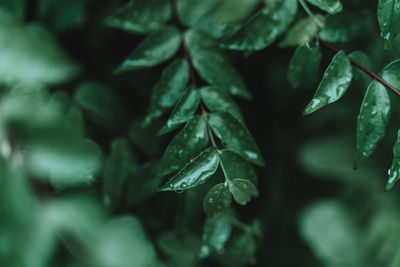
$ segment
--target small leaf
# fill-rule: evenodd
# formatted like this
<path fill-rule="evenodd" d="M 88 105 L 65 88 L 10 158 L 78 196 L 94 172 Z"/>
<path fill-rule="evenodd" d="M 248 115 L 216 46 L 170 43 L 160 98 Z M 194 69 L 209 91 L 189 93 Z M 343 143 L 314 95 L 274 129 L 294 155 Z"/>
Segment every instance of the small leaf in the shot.
<path fill-rule="evenodd" d="M 167 60 L 173 56 L 178 50 L 181 42 L 181 37 L 179 32 L 176 28 L 172 27 L 165 27 L 157 31 L 150 33 L 134 50 L 122 64 L 115 71 L 115 73 L 119 73 L 131 70 L 146 68 L 152 67 L 161 63 Z"/>
<path fill-rule="evenodd" d="M 229 113 L 237 119 L 242 122 L 244 122 L 244 119 L 237 105 L 231 97 L 222 90 L 218 88 L 211 86 L 205 86 L 207 87 L 202 87 L 199 91 L 202 100 L 207 107 L 211 111 L 224 111 Z"/>
<path fill-rule="evenodd" d="M 136 0 L 132 1 L 123 7 L 119 9 L 112 15 L 106 19 L 104 23 L 108 26 L 118 28 L 129 32 L 142 33 L 146 33 L 154 30 L 158 30 L 161 26 L 171 18 L 172 14 L 172 8 L 169 0 Z"/>
<path fill-rule="evenodd" d="M 390 116 L 390 100 L 385 87 L 374 79 L 369 86 L 364 97 L 358 117 L 357 126 L 357 148 L 355 166 L 356 167 L 364 160 L 369 157 L 385 134 L 386 126 Z"/>
<path fill-rule="evenodd" d="M 262 49 L 268 46 L 272 43 L 283 33 L 294 18 L 297 10 L 297 0 L 286 0 L 277 2 L 276 5 L 271 8 L 266 8 L 262 10 L 245 22 L 241 28 L 223 42 L 223 47 L 235 50 L 240 50 L 253 51 Z"/>
<path fill-rule="evenodd" d="M 308 45 L 302 45 L 297 48 L 294 53 L 290 61 L 288 69 L 287 76 L 288 80 L 292 87 L 296 89 L 303 86 L 310 86 L 315 83 L 317 77 L 319 72 L 322 55 L 319 46 L 315 48 L 312 48 Z"/>
<path fill-rule="evenodd" d="M 258 192 L 256 188 L 252 183 L 247 180 L 241 179 L 235 179 L 231 181 L 228 181 L 229 191 L 232 193 L 233 197 L 238 204 L 244 205 L 248 202 L 249 202 L 252 196 L 257 197 L 258 196 Z"/>
<path fill-rule="evenodd" d="M 308 2 L 325 11 L 329 13 L 329 14 L 333 14 L 341 12 L 343 8 L 341 3 L 340 0 L 307 0 Z"/>
<path fill-rule="evenodd" d="M 160 191 L 172 191 L 185 190 L 196 186 L 201 184 L 205 182 L 207 178 L 214 174 L 217 169 L 219 163 L 218 150 L 214 147 L 210 147 L 201 153 L 187 164 L 174 176 L 164 185 L 160 189 Z"/>
<path fill-rule="evenodd" d="M 344 94 L 349 86 L 352 79 L 352 68 L 350 63 L 343 51 L 339 51 L 334 57 L 331 62 L 324 74 L 322 81 L 321 81 L 313 98 L 309 104 L 308 104 L 303 113 L 305 115 L 311 114 L 322 107 L 326 105 L 334 102 L 341 98 Z"/>
<path fill-rule="evenodd" d="M 393 147 L 393 159 L 392 164 L 388 172 L 388 176 L 389 175 L 387 184 L 385 190 L 388 191 L 391 189 L 400 178 L 400 131 L 399 129 L 397 139 Z"/>
<path fill-rule="evenodd" d="M 161 135 L 165 134 L 175 129 L 185 122 L 191 118 L 197 109 L 200 102 L 200 97 L 196 89 L 189 87 L 185 93 L 181 96 L 171 114 L 167 121 L 166 125 L 160 130 L 158 134 Z"/>
<path fill-rule="evenodd" d="M 162 159 L 160 168 L 159 175 L 162 176 L 166 175 L 181 168 L 189 162 L 193 158 L 199 154 L 207 145 L 209 140 L 207 129 L 207 124 L 203 116 L 195 116 L 189 120 L 184 128 L 175 136 L 167 147 Z"/>
<path fill-rule="evenodd" d="M 378 3 L 377 15 L 382 37 L 384 40 L 384 44 L 386 49 L 391 47 L 391 43 L 393 39 L 397 36 L 400 31 L 400 0 L 379 0 Z"/>
<path fill-rule="evenodd" d="M 232 196 L 227 186 L 223 183 L 220 183 L 211 188 L 205 196 L 203 202 L 203 209 L 207 216 L 214 216 L 219 215 L 229 208 L 231 204 L 232 198 Z"/>
<path fill-rule="evenodd" d="M 287 33 L 283 41 L 279 42 L 280 47 L 284 47 L 302 45 L 307 43 L 314 39 L 317 35 L 320 30 L 323 26 L 325 22 L 325 18 L 322 15 L 318 14 L 313 17 L 308 17 L 301 20 L 296 23 Z"/>
<path fill-rule="evenodd" d="M 219 154 L 221 165 L 223 167 L 228 178 L 231 180 L 239 178 L 242 179 L 247 179 L 255 185 L 257 184 L 257 175 L 252 165 L 245 159 L 241 156 L 234 152 L 226 149 L 225 149 Z"/>
<path fill-rule="evenodd" d="M 258 165 L 264 165 L 264 163 L 257 146 L 253 138 L 248 130 L 245 125 L 244 125 L 230 114 L 225 112 L 217 112 L 209 114 L 209 124 L 212 129 L 215 133 L 229 149 L 237 153 L 242 156 L 246 159 Z"/>

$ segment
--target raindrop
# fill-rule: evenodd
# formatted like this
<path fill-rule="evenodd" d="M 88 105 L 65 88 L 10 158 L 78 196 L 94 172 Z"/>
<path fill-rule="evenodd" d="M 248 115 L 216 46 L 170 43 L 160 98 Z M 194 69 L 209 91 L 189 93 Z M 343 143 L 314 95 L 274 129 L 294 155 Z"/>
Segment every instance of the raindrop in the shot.
<path fill-rule="evenodd" d="M 181 185 L 181 188 L 186 188 L 188 186 L 187 183 L 183 182 Z"/>

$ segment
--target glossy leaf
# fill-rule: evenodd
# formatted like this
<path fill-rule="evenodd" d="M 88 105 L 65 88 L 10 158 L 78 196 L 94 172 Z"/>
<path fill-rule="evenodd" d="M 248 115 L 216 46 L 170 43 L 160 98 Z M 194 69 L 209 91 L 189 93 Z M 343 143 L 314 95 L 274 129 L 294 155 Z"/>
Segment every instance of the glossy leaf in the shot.
<path fill-rule="evenodd" d="M 169 174 L 181 168 L 189 162 L 193 158 L 199 154 L 207 145 L 209 140 L 207 130 L 207 124 L 203 116 L 195 116 L 187 122 L 186 126 L 175 136 L 167 147 L 162 159 L 160 168 L 159 175 L 162 176 Z"/>
<path fill-rule="evenodd" d="M 238 31 L 224 41 L 223 46 L 230 49 L 251 51 L 263 49 L 275 41 L 287 28 L 294 18 L 297 10 L 297 0 L 286 0 L 282 1 L 277 1 L 275 5 L 270 5 L 272 8 L 266 8 L 260 11 L 246 22 L 243 25 Z"/>
<path fill-rule="evenodd" d="M 152 120 L 161 116 L 166 109 L 173 107 L 179 97 L 182 93 L 189 79 L 189 70 L 188 65 L 185 59 L 179 58 L 172 62 L 163 72 L 160 80 L 156 84 L 153 88 L 152 93 L 149 110 L 147 115 L 144 121 L 144 125 L 147 126 Z"/>
<path fill-rule="evenodd" d="M 390 100 L 385 87 L 375 80 L 370 83 L 363 100 L 357 122 L 357 148 L 355 166 L 356 167 L 364 160 L 370 156 L 384 135 L 386 130 L 386 126 L 390 116 Z"/>
<path fill-rule="evenodd" d="M 321 81 L 313 98 L 304 110 L 303 114 L 306 115 L 310 114 L 328 104 L 335 102 L 343 96 L 350 84 L 353 76 L 351 64 L 343 51 L 339 51 L 334 57 L 331 62 L 324 74 L 322 81 Z"/>
<path fill-rule="evenodd" d="M 300 87 L 305 87 L 310 86 L 315 83 L 319 73 L 320 66 L 322 55 L 319 46 L 314 48 L 313 48 L 308 45 L 302 45 L 297 48 L 294 53 L 290 61 L 287 73 L 287 77 L 289 82 L 292 87 L 296 89 Z"/>
<path fill-rule="evenodd" d="M 390 190 L 400 178 L 400 131 L 398 131 L 398 134 L 397 139 L 393 147 L 393 159 L 392 164 L 388 172 L 389 178 L 388 176 L 388 181 L 386 187 L 386 191 Z"/>
<path fill-rule="evenodd" d="M 211 188 L 205 196 L 203 202 L 203 209 L 205 213 L 209 216 L 214 216 L 219 215 L 225 211 L 230 207 L 232 199 L 232 196 L 227 186 L 223 183 L 220 183 Z"/>
<path fill-rule="evenodd" d="M 217 169 L 219 163 L 218 150 L 214 147 L 210 147 L 201 153 L 187 164 L 174 176 L 164 185 L 160 189 L 160 191 L 172 191 L 185 190 L 196 186 L 201 184 L 205 182 L 207 178 L 214 174 Z"/>
<path fill-rule="evenodd" d="M 181 96 L 171 114 L 167 121 L 166 125 L 160 130 L 158 134 L 161 135 L 165 134 L 175 129 L 184 123 L 191 118 L 197 109 L 200 102 L 200 97 L 196 89 L 189 87 L 185 93 Z"/>
<path fill-rule="evenodd" d="M 392 40 L 397 36 L 400 31 L 400 0 L 379 0 L 378 3 L 377 15 L 382 37 L 384 40 L 385 48 L 390 48 Z"/>
<path fill-rule="evenodd" d="M 399 75 L 400 71 L 400 59 L 399 59 L 392 62 L 385 67 L 382 72 L 382 78 L 387 82 L 396 88 L 400 88 L 400 79 Z"/>
<path fill-rule="evenodd" d="M 258 192 L 256 188 L 250 181 L 242 179 L 234 179 L 230 181 L 228 181 L 228 183 L 229 191 L 232 193 L 233 197 L 238 204 L 244 205 L 248 202 L 250 201 L 251 197 L 256 197 L 258 196 Z"/>
<path fill-rule="evenodd" d="M 348 11 L 343 10 L 342 12 L 332 15 L 328 15 L 325 21 L 325 26 L 319 34 L 319 37 L 328 42 L 339 42 L 343 43 L 348 41 L 353 38 L 357 37 L 357 34 L 361 31 L 362 23 L 362 19 L 355 14 Z"/>
<path fill-rule="evenodd" d="M 161 63 L 167 60 L 173 56 L 178 50 L 180 46 L 181 41 L 181 37 L 179 32 L 176 28 L 172 27 L 164 27 L 157 31 L 149 34 L 134 50 L 128 57 L 115 71 L 115 73 L 119 73 L 127 71 L 139 69 L 152 67 Z"/>
<path fill-rule="evenodd" d="M 202 87 L 199 91 L 201 98 L 203 102 L 207 107 L 211 111 L 223 111 L 229 113 L 237 119 L 243 122 L 244 120 L 239 108 L 232 98 L 222 90 L 218 88 L 210 86 L 205 86 L 207 87 Z"/>
<path fill-rule="evenodd" d="M 341 0 L 306 0 L 310 3 L 327 12 L 331 14 L 333 14 L 338 13 L 342 11 L 343 7 L 340 1 Z"/>
<path fill-rule="evenodd" d="M 252 165 L 246 160 L 241 156 L 234 152 L 227 149 L 223 149 L 219 155 L 221 164 L 223 167 L 228 178 L 231 180 L 239 178 L 248 180 L 255 185 L 257 184 L 257 175 Z"/>
<path fill-rule="evenodd" d="M 129 3 L 125 6 L 119 9 L 105 20 L 105 24 L 108 26 L 118 28 L 126 31 L 138 33 L 146 33 L 158 29 L 171 18 L 172 14 L 172 9 L 170 1 L 166 0 L 134 0 Z"/>
<path fill-rule="evenodd" d="M 209 124 L 214 132 L 222 141 L 227 147 L 229 149 L 237 153 L 246 159 L 258 165 L 264 165 L 264 163 L 257 146 L 253 138 L 248 130 L 245 125 L 244 125 L 230 114 L 225 112 L 217 112 L 209 114 Z"/>
<path fill-rule="evenodd" d="M 320 30 L 323 26 L 325 22 L 325 18 L 322 15 L 318 14 L 313 17 L 308 17 L 301 20 L 296 23 L 287 33 L 283 41 L 278 44 L 282 47 L 295 46 L 299 45 L 303 45 L 309 42 L 315 38 Z"/>

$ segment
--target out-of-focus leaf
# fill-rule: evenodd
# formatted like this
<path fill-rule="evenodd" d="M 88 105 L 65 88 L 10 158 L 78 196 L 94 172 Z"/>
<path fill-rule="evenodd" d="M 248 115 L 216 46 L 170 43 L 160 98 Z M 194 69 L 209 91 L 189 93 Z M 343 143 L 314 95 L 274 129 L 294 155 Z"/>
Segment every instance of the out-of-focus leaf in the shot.
<path fill-rule="evenodd" d="M 219 154 L 220 160 L 223 167 L 228 178 L 232 180 L 237 178 L 244 179 L 248 180 L 255 185 L 257 184 L 257 175 L 252 165 L 246 160 L 241 156 L 234 152 L 227 149 L 223 149 Z"/>
<path fill-rule="evenodd" d="M 303 45 L 309 42 L 315 38 L 320 30 L 325 23 L 325 19 L 322 15 L 318 14 L 313 17 L 308 17 L 301 20 L 296 23 L 287 33 L 284 39 L 278 44 L 282 47 L 295 46 L 299 45 Z"/>
<path fill-rule="evenodd" d="M 256 188 L 250 181 L 243 179 L 234 179 L 230 181 L 228 181 L 228 183 L 229 191 L 232 193 L 233 197 L 238 204 L 244 205 L 248 202 L 250 201 L 251 197 L 256 197 L 258 196 L 258 192 Z"/>
<path fill-rule="evenodd" d="M 185 165 L 193 158 L 196 156 L 207 146 L 209 139 L 207 131 L 207 123 L 203 116 L 196 116 L 187 122 L 186 126 L 176 135 L 167 147 L 165 152 L 163 156 L 159 172 L 160 177 L 168 174 L 179 169 Z"/>
<path fill-rule="evenodd" d="M 26 11 L 26 0 L 4 0 L 1 2 L 0 9 L 0 18 L 1 20 L 10 21 L 22 21 L 24 18 Z"/>
<path fill-rule="evenodd" d="M 371 81 L 371 77 L 367 74 L 361 70 L 356 67 L 353 67 L 353 78 L 354 82 L 362 88 L 367 88 L 369 84 Z M 353 51 L 353 52 L 348 55 L 348 56 L 361 64 L 367 68 L 371 68 L 372 64 L 369 58 L 364 52 L 360 51 Z"/>
<path fill-rule="evenodd" d="M 340 1 L 341 0 L 307 0 L 307 1 L 321 9 L 331 14 L 333 14 L 338 13 L 342 11 L 343 7 Z"/>
<path fill-rule="evenodd" d="M 214 216 L 219 215 L 225 211 L 230 207 L 232 200 L 232 196 L 228 188 L 228 186 L 223 183 L 219 183 L 209 190 L 205 196 L 203 202 L 203 209 L 205 213 L 209 216 Z"/>
<path fill-rule="evenodd" d="M 134 50 L 128 57 L 115 71 L 115 73 L 119 73 L 139 69 L 152 67 L 161 63 L 167 60 L 173 56 L 178 50 L 180 46 L 181 41 L 181 37 L 179 32 L 176 28 L 167 26 L 169 27 L 164 27 L 157 31 L 150 33 Z"/>
<path fill-rule="evenodd" d="M 254 235 L 248 232 L 241 232 L 239 236 L 238 236 L 228 243 L 227 247 L 225 248 L 225 252 L 222 256 L 220 261 L 226 266 L 233 266 L 237 267 L 244 266 L 248 266 L 256 262 L 255 255 L 257 251 L 257 243 L 254 237 Z"/>
<path fill-rule="evenodd" d="M 104 23 L 108 26 L 118 28 L 127 31 L 137 33 L 146 33 L 158 29 L 171 18 L 172 14 L 172 9 L 170 1 L 166 0 L 135 0 L 130 2 L 126 5 L 118 10 L 113 14 L 106 19 Z"/>
<path fill-rule="evenodd" d="M 392 164 L 388 172 L 389 178 L 388 176 L 388 181 L 386 187 L 387 191 L 391 189 L 394 185 L 400 178 L 400 131 L 398 131 L 398 134 L 397 139 L 393 147 L 393 159 Z"/>
<path fill-rule="evenodd" d="M 218 152 L 216 148 L 210 147 L 202 152 L 187 164 L 174 176 L 164 185 L 160 189 L 160 191 L 169 191 L 173 190 L 176 191 L 185 190 L 196 186 L 201 184 L 205 182 L 207 178 L 214 174 L 217 169 L 219 162 Z"/>
<path fill-rule="evenodd" d="M 351 13 L 347 11 L 344 11 L 334 15 L 327 15 L 325 26 L 319 34 L 322 39 L 329 42 L 339 42 L 343 43 L 349 41 L 350 39 L 355 37 L 360 30 L 361 25 L 360 20 L 356 15 Z"/>
<path fill-rule="evenodd" d="M 198 49 L 199 50 L 204 49 L 216 49 L 218 48 L 218 44 L 215 39 L 214 39 L 205 33 L 201 31 L 193 29 L 188 29 L 184 34 L 184 40 L 186 48 L 189 49 L 190 53 L 196 53 Z"/>
<path fill-rule="evenodd" d="M 392 40 L 397 36 L 400 31 L 400 13 L 399 9 L 400 1 L 398 0 L 379 0 L 378 3 L 377 15 L 382 37 L 384 40 L 385 48 L 390 48 Z"/>
<path fill-rule="evenodd" d="M 307 115 L 312 113 L 326 105 L 334 102 L 341 98 L 347 90 L 351 82 L 353 76 L 351 64 L 343 51 L 339 51 L 334 57 L 331 62 L 324 74 L 322 81 L 321 81 L 313 98 L 304 110 L 303 114 Z"/>
<path fill-rule="evenodd" d="M 205 17 L 208 13 L 214 9 L 219 2 L 215 0 L 177 0 L 177 10 L 179 18 L 182 23 L 187 26 L 194 26 L 200 23 L 201 19 Z"/>
<path fill-rule="evenodd" d="M 262 158 L 258 148 L 253 138 L 248 130 L 245 125 L 244 125 L 230 114 L 225 112 L 217 112 L 209 114 L 209 124 L 212 129 L 215 133 L 222 141 L 227 147 L 229 149 L 237 153 L 246 159 L 258 165 L 264 165 L 264 162 Z"/>

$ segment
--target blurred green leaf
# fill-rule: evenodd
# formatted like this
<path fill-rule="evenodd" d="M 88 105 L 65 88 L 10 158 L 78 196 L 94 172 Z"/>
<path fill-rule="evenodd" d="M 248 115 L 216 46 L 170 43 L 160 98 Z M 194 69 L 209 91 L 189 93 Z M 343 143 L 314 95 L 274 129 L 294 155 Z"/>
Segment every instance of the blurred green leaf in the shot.
<path fill-rule="evenodd" d="M 203 202 L 203 209 L 205 213 L 209 216 L 215 216 L 219 215 L 228 209 L 231 205 L 232 200 L 232 196 L 228 188 L 228 186 L 223 183 L 219 183 L 209 190 L 205 196 Z M 202 248 L 204 256 L 208 255 L 210 248 Z"/>
<path fill-rule="evenodd" d="M 280 47 L 284 47 L 302 45 L 306 44 L 315 38 L 320 30 L 325 25 L 325 19 L 322 15 L 318 14 L 313 17 L 308 17 L 303 19 L 299 21 L 291 28 L 287 32 L 285 37 L 279 44 Z"/>
<path fill-rule="evenodd" d="M 224 253 L 220 261 L 225 266 L 230 266 L 234 267 L 247 266 L 255 264 L 256 262 L 255 256 L 257 251 L 257 243 L 254 237 L 251 233 L 247 232 L 242 232 L 227 244 L 230 244 L 226 248 Z"/>
<path fill-rule="evenodd" d="M 328 15 L 325 22 L 325 26 L 319 34 L 319 37 L 326 41 L 331 42 L 339 42 L 343 43 L 349 41 L 350 39 L 355 37 L 360 30 L 361 26 L 360 19 L 354 14 L 348 11 L 344 11 L 333 15 Z"/>
<path fill-rule="evenodd" d="M 232 193 L 233 197 L 238 204 L 244 205 L 248 202 L 250 201 L 251 197 L 256 197 L 258 196 L 258 192 L 256 188 L 250 181 L 243 179 L 234 179 L 230 181 L 228 181 L 228 183 L 229 191 Z"/>
<path fill-rule="evenodd" d="M 325 11 L 331 14 L 333 14 L 338 13 L 342 11 L 343 7 L 340 1 L 341 0 L 307 0 L 308 2 Z"/>
<path fill-rule="evenodd" d="M 397 0 L 378 0 L 377 16 L 381 32 L 381 35 L 384 40 L 385 48 L 390 48 L 392 40 L 397 36 L 400 31 L 400 17 L 399 6 L 400 2 Z"/>

